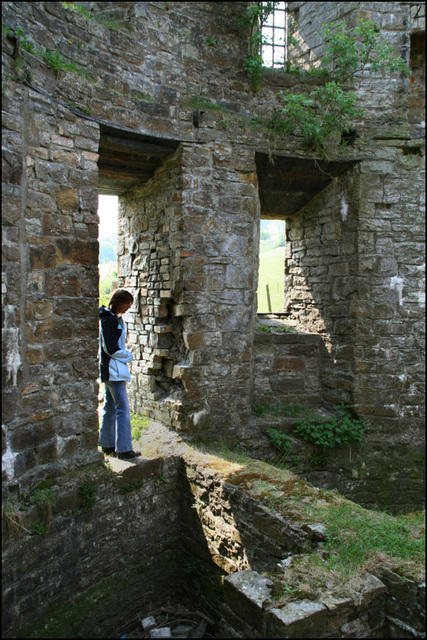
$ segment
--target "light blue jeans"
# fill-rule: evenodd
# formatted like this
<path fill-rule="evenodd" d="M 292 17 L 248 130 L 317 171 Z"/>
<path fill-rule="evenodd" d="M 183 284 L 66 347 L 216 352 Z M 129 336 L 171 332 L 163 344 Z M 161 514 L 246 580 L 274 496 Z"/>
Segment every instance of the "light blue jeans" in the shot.
<path fill-rule="evenodd" d="M 99 437 L 99 446 L 106 448 L 114 448 L 117 453 L 132 451 L 132 443 L 130 417 L 129 405 L 127 395 L 126 384 L 123 380 L 116 382 L 105 382 L 105 399 Z"/>

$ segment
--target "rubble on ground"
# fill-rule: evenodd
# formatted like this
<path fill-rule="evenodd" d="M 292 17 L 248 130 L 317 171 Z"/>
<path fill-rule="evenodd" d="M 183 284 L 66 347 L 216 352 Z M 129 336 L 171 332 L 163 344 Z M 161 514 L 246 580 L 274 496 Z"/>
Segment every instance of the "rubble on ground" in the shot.
<path fill-rule="evenodd" d="M 212 634 L 215 623 L 210 617 L 200 611 L 190 611 L 184 606 L 179 604 L 174 606 L 162 607 L 154 611 L 144 615 L 139 615 L 115 631 L 109 638 L 185 638 L 215 638 Z"/>

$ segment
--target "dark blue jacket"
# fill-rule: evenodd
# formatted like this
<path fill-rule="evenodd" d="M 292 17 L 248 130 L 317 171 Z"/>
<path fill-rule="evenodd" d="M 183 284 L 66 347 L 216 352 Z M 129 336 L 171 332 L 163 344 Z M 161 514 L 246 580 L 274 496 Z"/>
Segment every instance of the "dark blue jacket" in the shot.
<path fill-rule="evenodd" d="M 111 381 L 130 381 L 131 377 L 126 363 L 131 361 L 133 357 L 132 353 L 125 348 L 126 334 L 125 325 L 123 319 L 115 315 L 112 310 L 103 305 L 99 308 L 100 328 L 99 336 L 100 350 L 100 373 L 102 382 Z"/>

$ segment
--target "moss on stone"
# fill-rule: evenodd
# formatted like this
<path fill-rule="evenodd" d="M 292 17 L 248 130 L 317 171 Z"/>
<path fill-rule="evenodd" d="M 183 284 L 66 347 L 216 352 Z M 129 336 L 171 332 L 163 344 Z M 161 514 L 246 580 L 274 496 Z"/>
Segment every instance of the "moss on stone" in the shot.
<path fill-rule="evenodd" d="M 20 638 L 65 638 L 82 637 L 93 632 L 101 638 L 103 632 L 113 630 L 115 623 L 118 627 L 126 621 L 126 607 L 138 607 L 139 595 L 150 578 L 157 582 L 159 573 L 163 569 L 156 563 L 152 563 L 145 559 L 134 559 L 133 563 L 123 568 L 116 564 L 116 570 L 97 585 L 88 589 L 81 595 L 72 600 L 69 593 L 61 592 L 61 601 L 65 595 L 66 600 L 52 604 L 48 609 L 41 620 L 33 619 L 32 623 L 19 629 L 15 637 Z M 178 560 L 163 567 L 164 572 L 174 573 L 178 564 Z M 112 558 L 112 565 L 115 564 Z"/>

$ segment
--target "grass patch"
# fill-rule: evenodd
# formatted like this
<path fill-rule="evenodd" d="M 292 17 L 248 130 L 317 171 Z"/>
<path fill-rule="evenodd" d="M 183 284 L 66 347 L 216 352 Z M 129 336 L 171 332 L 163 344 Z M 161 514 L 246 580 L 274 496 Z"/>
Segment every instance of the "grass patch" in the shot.
<path fill-rule="evenodd" d="M 326 548 L 330 551 L 329 564 L 332 569 L 341 573 L 350 575 L 358 571 L 360 567 L 372 561 L 377 554 L 386 554 L 395 560 L 420 562 L 424 560 L 425 553 L 424 524 L 424 513 L 413 514 L 409 517 L 401 516 L 392 516 L 385 513 L 369 511 L 355 504 L 333 505 L 327 512 L 325 519 L 327 527 L 328 537 Z"/>
<path fill-rule="evenodd" d="M 224 444 L 216 450 L 222 450 L 229 461 L 234 463 L 227 467 L 224 460 L 208 466 L 222 470 L 226 481 L 237 486 L 273 511 L 280 514 L 289 522 L 303 527 L 307 525 L 322 525 L 326 538 L 314 552 L 294 557 L 289 565 L 281 572 L 269 574 L 275 581 L 275 596 L 280 604 L 303 597 L 320 598 L 328 593 L 336 597 L 349 597 L 361 582 L 363 575 L 368 572 L 374 572 L 379 565 L 388 566 L 407 578 L 419 581 L 425 579 L 425 511 L 396 516 L 363 508 L 333 491 L 316 488 L 289 471 L 254 459 Z M 213 447 L 208 447 L 209 453 L 213 454 Z"/>
<path fill-rule="evenodd" d="M 284 269 L 285 249 L 283 246 L 260 252 L 258 285 L 257 296 L 258 301 L 257 312 L 262 313 L 266 313 L 269 311 L 267 298 L 266 285 L 269 285 L 270 298 L 272 311 L 283 311 L 284 307 Z"/>
<path fill-rule="evenodd" d="M 145 417 L 141 416 L 137 414 L 131 414 L 131 434 L 133 440 L 138 440 L 141 438 L 142 434 L 148 427 L 149 423 L 149 419 Z"/>
<path fill-rule="evenodd" d="M 189 103 L 189 108 L 194 109 L 209 111 L 219 111 L 228 115 L 230 112 L 226 107 L 219 105 L 199 96 L 193 96 Z"/>
<path fill-rule="evenodd" d="M 35 505 L 36 505 L 38 509 L 41 516 L 43 525 L 48 525 L 51 519 L 53 510 L 56 504 L 56 498 L 54 494 L 51 489 L 46 487 L 47 488 L 38 488 L 31 494 L 30 498 L 30 502 Z"/>
<path fill-rule="evenodd" d="M 275 576 L 275 602 L 280 606 L 292 600 L 303 598 L 318 599 L 328 593 L 338 598 L 351 597 L 355 590 L 360 590 L 364 573 L 374 573 L 378 566 L 387 566 L 399 574 L 418 582 L 425 579 L 425 512 L 419 512 L 402 516 L 395 516 L 368 510 L 348 501 L 341 499 L 338 503 L 325 506 L 319 511 L 319 507 L 314 504 L 312 514 L 317 521 L 321 518 L 326 528 L 326 542 L 322 544 L 316 552 L 295 558 L 290 566 L 280 575 Z"/>
<path fill-rule="evenodd" d="M 202 437 L 197 435 L 189 439 L 190 446 L 203 454 L 216 457 L 219 461 L 222 460 L 235 464 L 246 463 L 250 461 L 251 459 L 245 451 L 240 447 L 234 447 L 223 441 L 222 442 L 214 441 Z"/>
<path fill-rule="evenodd" d="M 295 334 L 299 332 L 296 329 L 290 325 L 277 323 L 277 324 L 271 326 L 263 324 L 258 324 L 256 327 L 256 331 L 263 333 L 270 333 L 268 334 L 277 333 L 290 333 Z"/>
<path fill-rule="evenodd" d="M 24 525 L 24 520 L 20 505 L 19 505 L 12 501 L 7 500 L 2 503 L 2 532 L 6 534 L 7 537 L 18 541 L 23 532 L 30 533 L 30 532 Z"/>

